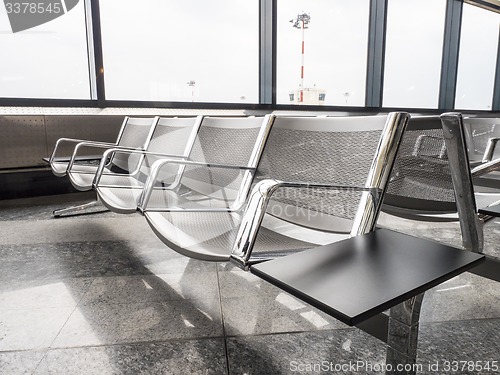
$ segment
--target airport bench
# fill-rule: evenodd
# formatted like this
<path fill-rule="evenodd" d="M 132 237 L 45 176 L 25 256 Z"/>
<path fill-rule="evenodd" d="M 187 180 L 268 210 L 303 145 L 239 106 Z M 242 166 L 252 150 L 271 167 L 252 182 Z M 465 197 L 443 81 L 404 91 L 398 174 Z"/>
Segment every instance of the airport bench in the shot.
<path fill-rule="evenodd" d="M 249 201 L 249 207 L 257 207 L 252 214 L 247 210 L 231 257 L 235 263 L 276 286 L 347 324 L 356 326 L 387 343 L 387 364 L 409 364 L 416 363 L 419 318 L 420 308 L 425 291 L 434 286 L 483 263 L 485 259 L 484 255 L 455 248 L 435 242 L 384 229 L 373 230 L 381 201 L 373 201 L 372 205 L 361 207 L 358 213 L 359 222 L 365 220 L 364 224 L 351 232 L 352 238 L 266 261 L 261 257 L 253 257 L 252 250 L 259 225 L 258 216 L 265 212 L 269 194 L 273 189 L 254 191 L 254 202 Z M 463 129 L 460 122 L 444 122 L 438 156 L 426 153 L 418 163 L 422 168 L 422 161 L 435 162 L 434 156 L 453 164 L 466 161 Z M 466 245 L 479 239 L 475 218 L 471 224 L 466 212 L 459 212 Z M 452 183 L 459 195 L 458 207 L 462 207 L 462 198 L 470 199 L 460 181 L 459 172 L 452 167 L 455 174 Z M 379 178 L 368 180 L 367 187 L 373 188 L 373 182 L 383 180 L 380 165 L 375 164 L 371 171 L 378 171 Z M 470 183 L 470 173 L 467 164 L 462 164 L 461 170 L 466 172 Z M 379 187 L 381 196 L 387 187 L 383 181 Z M 413 131 L 422 131 L 420 119 Z M 405 132 L 400 147 L 404 154 Z M 408 140 L 414 143 L 410 129 Z M 394 177 L 390 182 L 386 175 L 388 184 L 394 183 Z M 406 172 L 401 169 L 395 172 L 400 174 Z M 444 143 L 446 153 L 441 151 Z M 382 314 L 389 309 L 389 315 Z"/>

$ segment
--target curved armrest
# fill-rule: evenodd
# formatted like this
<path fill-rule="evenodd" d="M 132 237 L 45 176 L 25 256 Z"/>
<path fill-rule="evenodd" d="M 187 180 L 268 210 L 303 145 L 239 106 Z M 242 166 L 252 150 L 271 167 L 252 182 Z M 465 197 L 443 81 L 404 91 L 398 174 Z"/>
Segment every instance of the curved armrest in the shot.
<path fill-rule="evenodd" d="M 203 166 L 209 168 L 215 168 L 234 169 L 250 171 L 254 171 L 256 169 L 251 167 L 243 166 L 239 166 L 220 164 L 199 162 L 187 160 L 177 159 L 162 159 L 157 161 L 153 164 L 151 169 L 151 173 L 146 182 L 144 186 L 144 189 L 138 204 L 138 208 L 141 213 L 145 212 L 148 204 L 156 182 L 158 176 L 162 168 L 168 165 L 176 164 L 184 167 L 187 166 Z M 172 187 L 164 187 L 165 190 L 174 188 Z"/>
<path fill-rule="evenodd" d="M 178 158 L 185 159 L 185 157 L 181 155 L 170 154 L 155 152 L 151 152 L 146 150 L 140 149 L 134 149 L 119 147 L 114 147 L 105 151 L 100 161 L 98 169 L 95 176 L 93 185 L 95 189 L 99 184 L 101 177 L 104 173 L 105 162 L 109 158 L 112 153 L 129 154 L 137 154 L 143 156 L 156 156 L 166 158 Z"/>
<path fill-rule="evenodd" d="M 379 194 L 381 189 L 355 187 L 349 186 L 339 186 L 316 183 L 285 182 L 272 179 L 267 179 L 259 182 L 253 188 L 238 231 L 231 255 L 231 258 L 239 265 L 244 268 L 248 267 L 251 254 L 256 238 L 267 208 L 271 196 L 281 187 L 290 187 L 314 189 L 326 189 L 367 192 Z M 261 261 L 257 258 L 256 261 Z"/>
<path fill-rule="evenodd" d="M 76 159 L 79 150 L 84 147 L 101 148 L 108 149 L 112 147 L 118 150 L 142 150 L 142 149 L 120 146 L 118 146 L 114 144 L 108 145 L 110 144 L 103 144 L 105 143 L 100 144 L 84 141 L 86 142 L 81 142 L 76 145 L 72 156 L 68 165 L 67 171 L 70 172 L 71 169 Z"/>
<path fill-rule="evenodd" d="M 500 137 L 490 137 L 488 141 L 485 151 L 482 161 L 484 163 L 489 162 L 491 161 L 497 144 L 500 140 Z"/>
<path fill-rule="evenodd" d="M 56 144 L 52 153 L 49 160 L 49 163 L 52 163 L 54 158 L 55 158 L 59 145 L 66 142 L 67 143 L 85 143 L 94 145 L 99 146 L 97 145 L 102 145 L 106 146 L 111 147 L 116 145 L 116 143 L 101 142 L 97 141 L 92 141 L 80 139 L 66 138 L 61 138 L 56 141 Z"/>
<path fill-rule="evenodd" d="M 483 175 L 499 169 L 500 169 L 500 158 L 493 160 L 482 164 L 472 169 L 471 174 L 473 178 L 479 177 Z"/>

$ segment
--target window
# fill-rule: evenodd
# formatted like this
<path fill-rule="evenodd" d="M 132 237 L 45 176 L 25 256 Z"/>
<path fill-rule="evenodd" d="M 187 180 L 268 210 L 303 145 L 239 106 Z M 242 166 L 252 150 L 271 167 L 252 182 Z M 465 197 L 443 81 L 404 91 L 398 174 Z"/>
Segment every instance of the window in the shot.
<path fill-rule="evenodd" d="M 100 3 L 106 99 L 117 100 L 208 102 L 258 103 L 259 63 L 259 2 L 246 0 L 178 0 L 174 1 L 154 0 L 133 1 L 129 0 L 102 0 Z"/>
<path fill-rule="evenodd" d="M 462 18 L 462 23 L 459 60 L 455 104 L 455 108 L 462 109 L 491 110 L 495 77 L 495 73 L 499 34 L 500 15 L 469 4 L 464 4 Z"/>
<path fill-rule="evenodd" d="M 282 104 L 289 104 L 295 99 L 295 104 L 318 104 L 319 94 L 319 104 L 364 106 L 365 94 L 369 14 L 369 0 L 280 0 L 278 4 L 277 27 L 277 103 Z M 302 21 L 294 22 L 304 14 L 310 17 L 308 28 L 301 30 Z M 307 98 L 313 98 L 309 93 L 317 91 L 311 103 L 307 103 Z M 302 31 L 304 31 L 304 55 L 302 55 Z M 300 98 L 302 88 L 302 103 Z"/>
<path fill-rule="evenodd" d="M 90 87 L 84 1 L 82 0 L 73 8 L 66 7 L 67 13 L 61 8 L 61 15 L 52 20 L 29 29 L 13 33 L 7 13 L 7 8 L 0 4 L 0 48 L 2 55 L 0 62 L 0 97 L 9 98 L 91 99 Z"/>
<path fill-rule="evenodd" d="M 446 0 L 388 0 L 388 7 L 384 78 L 383 107 L 437 108 L 438 104 L 445 18 Z"/>

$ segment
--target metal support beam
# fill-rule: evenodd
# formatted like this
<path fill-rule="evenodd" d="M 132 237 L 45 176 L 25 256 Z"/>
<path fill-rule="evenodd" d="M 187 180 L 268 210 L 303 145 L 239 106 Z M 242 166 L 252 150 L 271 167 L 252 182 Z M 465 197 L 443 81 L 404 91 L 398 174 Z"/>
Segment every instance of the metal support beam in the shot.
<path fill-rule="evenodd" d="M 497 57 L 495 75 L 495 80 L 493 97 L 492 108 L 493 111 L 499 111 L 500 109 L 500 33 L 499 35 L 499 39 L 497 49 Z"/>
<path fill-rule="evenodd" d="M 95 84 L 95 88 L 97 96 L 98 107 L 103 108 L 106 106 L 104 75 L 103 55 L 102 46 L 101 32 L 100 15 L 99 0 L 90 0 L 91 5 L 92 27 L 93 46 L 94 58 Z"/>
<path fill-rule="evenodd" d="M 275 59 L 275 52 L 273 48 L 275 45 L 275 21 L 276 0 L 260 0 L 260 16 L 259 20 L 260 34 L 260 43 L 259 80 L 259 104 L 273 104 L 276 102 L 275 89 L 276 80 L 275 79 L 275 67 L 274 63 Z"/>
<path fill-rule="evenodd" d="M 385 33 L 387 14 L 387 0 L 370 0 L 370 8 L 368 40 L 367 68 L 366 93 L 365 103 L 366 107 L 374 107 L 378 108 L 382 106 L 383 90 L 384 59 L 385 51 Z"/>
<path fill-rule="evenodd" d="M 439 109 L 445 111 L 453 110 L 455 103 L 456 84 L 457 78 L 459 50 L 462 12 L 463 4 L 462 0 L 447 0 L 445 23 L 442 61 L 439 100 Z"/>

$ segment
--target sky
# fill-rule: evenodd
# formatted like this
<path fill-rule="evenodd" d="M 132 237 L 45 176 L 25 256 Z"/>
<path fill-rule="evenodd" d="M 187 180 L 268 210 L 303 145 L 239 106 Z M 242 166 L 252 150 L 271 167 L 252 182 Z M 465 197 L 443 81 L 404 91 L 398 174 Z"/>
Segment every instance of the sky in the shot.
<path fill-rule="evenodd" d="M 106 91 L 107 99 L 134 100 L 258 103 L 259 59 L 258 0 L 140 0 L 100 0 Z M 289 21 L 304 12 L 310 15 L 311 21 L 305 33 L 304 86 L 326 89 L 326 104 L 363 106 L 365 93 L 369 0 L 279 0 L 277 23 L 277 103 L 288 103 L 289 92 L 299 88 L 300 80 L 302 31 L 293 27 Z M 86 10 L 81 0 L 75 8 L 62 17 L 35 28 L 14 34 L 10 30 L 6 11 L 0 4 L 0 48 L 6 52 L 0 60 L 0 97 L 64 98 L 85 99 L 90 98 L 89 70 L 84 23 Z M 389 0 L 384 106 L 433 107 L 437 105 L 441 59 L 445 0 Z M 499 15 L 465 4 L 457 94 L 457 104 L 484 109 L 490 103 L 498 37 Z M 194 86 L 187 85 L 194 80 Z"/>

